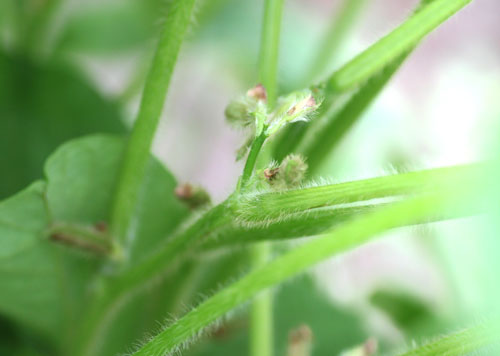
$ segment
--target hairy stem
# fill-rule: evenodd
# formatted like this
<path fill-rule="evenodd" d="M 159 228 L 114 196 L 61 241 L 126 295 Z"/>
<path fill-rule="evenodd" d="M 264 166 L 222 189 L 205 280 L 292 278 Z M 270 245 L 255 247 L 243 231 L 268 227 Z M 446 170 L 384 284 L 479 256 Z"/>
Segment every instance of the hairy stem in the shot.
<path fill-rule="evenodd" d="M 250 223 L 255 222 L 268 222 L 275 219 L 282 220 L 289 214 L 335 205 L 339 206 L 382 198 L 393 197 L 400 195 L 434 191 L 461 181 L 466 186 L 474 184 L 474 179 L 478 173 L 478 167 L 474 165 L 462 165 L 407 173 L 337 184 L 293 190 L 277 193 L 268 193 L 256 195 L 250 195 L 239 201 L 238 209 L 240 220 Z"/>
<path fill-rule="evenodd" d="M 486 322 L 468 328 L 443 337 L 402 354 L 399 356 L 432 356 L 436 355 L 457 356 L 462 356 L 471 353 L 477 353 L 479 355 L 481 350 L 486 347 L 494 346 L 496 351 L 489 349 L 487 354 L 497 354 L 500 350 L 499 326 L 492 322 Z"/>
<path fill-rule="evenodd" d="M 113 204 L 111 219 L 111 234 L 126 248 L 133 236 L 132 226 L 134 226 L 135 210 L 149 155 L 154 136 L 160 117 L 172 74 L 181 45 L 191 20 L 195 0 L 175 0 L 171 5 L 161 33 L 156 52 L 153 59 L 152 65 L 146 80 L 138 115 L 126 148 Z"/>
<path fill-rule="evenodd" d="M 197 335 L 205 328 L 232 309 L 248 300 L 260 292 L 285 280 L 311 266 L 333 255 L 346 251 L 369 241 L 372 237 L 392 228 L 412 224 L 417 220 L 420 221 L 440 214 L 445 210 L 453 208 L 456 216 L 461 216 L 465 211 L 456 208 L 464 206 L 457 202 L 457 191 L 450 193 L 442 193 L 421 196 L 391 205 L 354 219 L 322 237 L 314 240 L 292 250 L 278 258 L 254 270 L 238 281 L 210 298 L 152 339 L 133 355 L 138 356 L 158 356 L 170 353 Z"/>
<path fill-rule="evenodd" d="M 107 281 L 106 290 L 93 301 L 80 328 L 79 337 L 80 344 L 75 344 L 76 355 L 89 356 L 96 354 L 106 340 L 108 327 L 122 308 L 133 297 L 144 290 L 158 279 L 162 278 L 175 264 L 181 261 L 191 245 L 196 241 L 207 235 L 211 231 L 218 229 L 222 225 L 227 224 L 232 217 L 225 213 L 227 206 L 223 203 L 210 210 L 188 228 L 175 236 L 142 263 L 128 268 L 119 275 Z"/>
<path fill-rule="evenodd" d="M 252 175 L 260 152 L 264 143 L 267 137 L 264 131 L 257 137 L 256 137 L 251 146 L 244 168 L 242 176 L 240 180 L 238 190 L 242 190 L 245 189 Z"/>

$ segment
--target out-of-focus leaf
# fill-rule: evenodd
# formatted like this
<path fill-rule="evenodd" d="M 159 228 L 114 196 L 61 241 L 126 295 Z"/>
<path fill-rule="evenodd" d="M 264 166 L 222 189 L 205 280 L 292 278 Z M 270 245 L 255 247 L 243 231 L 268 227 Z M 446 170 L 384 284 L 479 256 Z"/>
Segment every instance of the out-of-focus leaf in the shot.
<path fill-rule="evenodd" d="M 398 327 L 407 335 L 412 338 L 432 335 L 441 331 L 444 327 L 446 321 L 440 318 L 431 308 L 431 307 L 417 297 L 407 292 L 395 290 L 382 289 L 373 293 L 370 298 L 371 303 L 378 308 L 386 313 L 395 324 Z"/>
<path fill-rule="evenodd" d="M 70 328 L 61 329 L 63 323 L 71 324 L 80 311 L 86 283 L 95 271 L 96 261 L 53 244 L 45 236 L 50 222 L 45 197 L 45 183 L 37 182 L 16 195 L 0 203 L 0 237 L 2 253 L 0 257 L 0 278 L 2 285 L 0 292 L 0 313 L 19 323 L 54 339 L 71 332 Z"/>
<path fill-rule="evenodd" d="M 290 331 L 303 324 L 307 325 L 311 328 L 313 335 L 313 355 L 318 356 L 328 356 L 335 355 L 346 349 L 364 342 L 369 336 L 364 329 L 360 319 L 354 313 L 336 306 L 318 288 L 311 277 L 305 275 L 286 284 L 279 290 L 275 297 L 275 328 L 276 354 L 285 355 L 288 344 L 288 336 Z"/>
<path fill-rule="evenodd" d="M 58 44 L 58 50 L 73 50 L 87 52 L 114 54 L 119 51 L 129 50 L 146 43 L 153 33 L 158 24 L 161 12 L 166 11 L 165 2 L 156 0 L 125 0 L 84 8 L 73 12 Z"/>
<path fill-rule="evenodd" d="M 23 188 L 33 181 L 42 177 L 43 162 L 58 145 L 72 138 L 95 132 L 104 132 L 121 133 L 125 132 L 117 106 L 106 100 L 77 73 L 66 67 L 61 67 L 54 64 L 44 67 L 33 63 L 21 56 L 11 56 L 0 52 L 0 165 L 5 168 L 0 178 L 0 199 L 8 196 Z"/>
<path fill-rule="evenodd" d="M 42 234 L 48 223 L 48 216 L 43 197 L 44 183 L 37 182 L 15 196 L 0 203 L 0 234 L 1 238 L 0 275 L 1 284 L 0 295 L 0 312 L 24 324 L 48 333 L 55 331 L 58 327 L 61 315 L 62 295 L 57 274 L 57 258 L 47 242 L 43 240 Z"/>

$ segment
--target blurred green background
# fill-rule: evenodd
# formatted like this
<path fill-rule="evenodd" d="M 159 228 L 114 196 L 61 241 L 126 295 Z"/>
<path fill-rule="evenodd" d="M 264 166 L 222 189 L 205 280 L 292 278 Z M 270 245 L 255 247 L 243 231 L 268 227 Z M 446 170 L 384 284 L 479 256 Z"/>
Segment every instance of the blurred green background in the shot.
<path fill-rule="evenodd" d="M 137 110 L 142 85 L 162 19 L 170 4 L 165 0 L 1 0 L 0 11 L 0 199 L 7 198 L 42 176 L 43 162 L 54 149 L 71 138 L 98 132 L 124 134 L 129 130 Z M 379 340 L 382 350 L 391 350 L 401 345 L 465 325 L 480 311 L 492 309 L 498 290 L 491 273 L 497 270 L 497 250 L 490 245 L 499 230 L 496 217 L 463 219 L 393 232 L 388 237 L 346 255 L 324 262 L 305 276 L 293 280 L 276 291 L 275 330 L 277 355 L 285 355 L 289 331 L 305 323 L 311 327 L 314 337 L 314 355 L 334 355 L 373 336 Z M 499 117 L 500 73 L 500 3 L 496 0 L 476 1 L 426 39 L 322 168 L 321 175 L 336 182 L 400 171 L 442 166 L 479 160 L 496 150 L 494 123 Z M 227 103 L 255 84 L 262 9 L 262 1 L 204 0 L 199 3 L 196 17 L 178 63 L 153 151 L 180 180 L 203 184 L 218 202 L 232 191 L 242 167 L 233 157 L 244 136 L 225 126 L 223 112 Z M 336 0 L 287 0 L 283 21 L 279 73 L 280 89 L 285 90 L 303 85 L 325 30 L 343 3 Z M 418 1 L 366 0 L 329 66 L 331 71 L 399 24 L 413 9 Z M 228 324 L 192 349 L 192 355 L 236 355 L 247 349 L 245 313 L 238 313 Z M 44 350 L 35 337 L 5 317 L 0 317 L 0 355 L 10 355 L 9 350 L 28 339 L 35 349 Z M 191 305 L 201 293 L 212 293 L 200 286 L 182 304 Z M 484 194 L 496 198 L 496 191 Z M 36 355 L 31 348 L 25 355 Z"/>

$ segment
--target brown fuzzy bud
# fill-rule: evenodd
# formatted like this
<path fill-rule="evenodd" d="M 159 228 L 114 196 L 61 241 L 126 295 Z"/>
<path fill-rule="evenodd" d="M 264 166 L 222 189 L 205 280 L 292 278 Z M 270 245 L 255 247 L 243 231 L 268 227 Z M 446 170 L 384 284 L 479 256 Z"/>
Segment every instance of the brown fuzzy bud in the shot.
<path fill-rule="evenodd" d="M 210 203 L 211 201 L 209 194 L 202 188 L 198 186 L 194 186 L 188 183 L 185 183 L 180 185 L 175 188 L 174 193 L 177 198 L 182 201 L 188 205 L 190 209 L 196 209 L 204 206 Z"/>
<path fill-rule="evenodd" d="M 267 101 L 267 92 L 265 88 L 262 84 L 258 83 L 254 88 L 248 90 L 247 92 L 247 96 L 253 98 L 257 100 L 266 101 Z"/>

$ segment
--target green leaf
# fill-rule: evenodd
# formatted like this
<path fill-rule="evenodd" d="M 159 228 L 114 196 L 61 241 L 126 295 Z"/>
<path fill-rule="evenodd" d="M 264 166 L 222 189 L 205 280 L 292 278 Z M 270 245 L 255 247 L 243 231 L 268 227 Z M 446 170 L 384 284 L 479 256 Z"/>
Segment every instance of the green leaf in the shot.
<path fill-rule="evenodd" d="M 47 198 L 53 221 L 58 222 L 92 225 L 102 222 L 109 222 L 114 190 L 122 157 L 125 147 L 125 140 L 120 137 L 105 135 L 94 135 L 73 140 L 61 146 L 47 161 L 45 170 L 48 181 L 47 188 Z M 176 228 L 189 213 L 187 207 L 175 198 L 174 193 L 176 182 L 174 178 L 157 159 L 150 156 L 147 164 L 145 180 L 136 211 L 137 220 L 134 235 L 141 238 L 134 238 L 131 250 L 132 261 L 137 261 L 154 251 Z"/>
<path fill-rule="evenodd" d="M 0 166 L 8 168 L 8 174 L 0 175 L 0 199 L 13 194 L 37 179 L 42 178 L 42 169 L 44 161 L 57 146 L 71 138 L 95 132 L 123 133 L 125 131 L 117 106 L 102 97 L 82 76 L 71 69 L 54 63 L 43 66 L 32 62 L 20 55 L 8 55 L 0 51 Z"/>
<path fill-rule="evenodd" d="M 0 312 L 21 323 L 58 337 L 59 346 L 66 348 L 65 344 L 79 337 L 78 328 L 60 328 L 64 325 L 72 325 L 81 319 L 85 311 L 84 306 L 89 294 L 90 279 L 96 278 L 100 261 L 89 257 L 72 247 L 60 246 L 47 239 L 50 226 L 60 223 L 90 226 L 108 218 L 113 189 L 124 148 L 124 140 L 118 137 L 102 135 L 95 135 L 70 141 L 59 148 L 48 160 L 45 168 L 48 183 L 36 183 L 24 191 L 0 204 L 0 275 L 2 282 L 0 293 Z M 144 236 L 140 244 L 133 245 L 132 262 L 138 262 L 160 247 L 189 213 L 188 209 L 174 197 L 175 179 L 157 160 L 151 157 L 147 167 L 146 181 L 138 207 L 138 221 L 136 233 Z M 108 342 L 102 355 L 125 351 L 128 346 L 127 341 L 135 340 L 151 327 L 157 316 L 157 309 L 146 313 L 140 306 L 150 304 L 151 295 L 136 300 L 120 316 L 119 323 L 113 325 L 110 334 L 115 336 Z"/>
<path fill-rule="evenodd" d="M 103 135 L 97 135 L 76 139 L 62 145 L 50 156 L 45 165 L 45 174 L 48 180 L 47 191 L 47 197 L 53 219 L 61 222 L 93 224 L 103 221 L 109 221 L 110 204 L 113 193 L 113 187 L 117 177 L 121 155 L 124 147 L 124 142 L 123 138 Z"/>
<path fill-rule="evenodd" d="M 62 297 L 59 282 L 56 256 L 50 247 L 47 241 L 43 239 L 43 233 L 47 226 L 49 221 L 44 199 L 44 183 L 38 181 L 18 194 L 0 203 L 0 234 L 1 238 L 0 273 L 0 278 L 2 285 L 0 292 L 0 312 L 24 324 L 47 333 L 52 333 L 58 328 L 61 316 Z"/>
<path fill-rule="evenodd" d="M 93 135 L 73 140 L 61 146 L 48 160 L 45 169 L 48 181 L 47 188 L 47 199 L 54 224 L 61 223 L 90 226 L 100 222 L 108 222 L 117 177 L 125 146 L 125 140 L 119 137 L 106 135 Z M 144 184 L 141 190 L 135 215 L 138 220 L 134 223 L 133 238 L 131 246 L 129 263 L 133 265 L 139 263 L 166 243 L 169 237 L 190 213 L 187 207 L 175 198 L 174 193 L 176 182 L 174 178 L 157 159 L 150 156 L 147 164 Z M 128 343 L 136 339 L 153 326 L 153 322 L 158 316 L 158 309 L 144 310 L 143 305 L 151 305 L 155 295 L 133 297 L 130 304 L 121 310 L 114 323 L 108 324 L 105 334 L 109 337 L 104 345 L 96 351 L 95 355 L 108 355 L 127 351 L 132 346 Z M 161 284 L 152 289 L 156 292 L 167 287 Z M 69 353 L 73 352 L 73 343 L 71 342 Z M 75 338 L 81 337 L 76 328 Z"/>
<path fill-rule="evenodd" d="M 37 182 L 18 194 L 0 203 L 0 233 L 3 253 L 0 257 L 0 277 L 2 281 L 2 288 L 0 292 L 0 312 L 21 324 L 32 328 L 58 342 L 72 332 L 72 328 L 61 328 L 65 324 L 72 324 L 80 313 L 85 294 L 86 284 L 95 272 L 97 265 L 96 261 L 85 256 L 55 245 L 47 237 L 47 230 L 50 224 L 49 214 L 45 197 L 45 183 Z"/>

